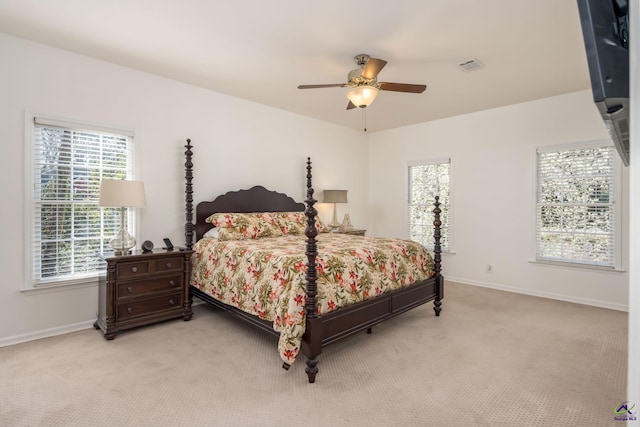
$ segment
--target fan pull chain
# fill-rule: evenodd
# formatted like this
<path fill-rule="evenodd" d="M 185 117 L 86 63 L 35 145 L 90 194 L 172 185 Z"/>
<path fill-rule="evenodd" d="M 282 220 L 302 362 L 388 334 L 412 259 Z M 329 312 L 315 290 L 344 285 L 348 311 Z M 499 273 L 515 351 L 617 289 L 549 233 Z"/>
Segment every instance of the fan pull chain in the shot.
<path fill-rule="evenodd" d="M 362 111 L 364 123 L 364 132 L 367 132 L 367 128 L 366 113 L 366 107 L 362 107 Z"/>

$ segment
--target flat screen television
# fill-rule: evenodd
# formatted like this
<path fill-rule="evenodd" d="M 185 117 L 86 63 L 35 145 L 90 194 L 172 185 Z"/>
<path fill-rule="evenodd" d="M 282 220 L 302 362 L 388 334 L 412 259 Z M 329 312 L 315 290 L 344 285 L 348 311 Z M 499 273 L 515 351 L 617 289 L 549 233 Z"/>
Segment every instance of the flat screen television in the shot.
<path fill-rule="evenodd" d="M 587 58 L 594 101 L 608 129 L 615 146 L 625 166 L 629 165 L 629 33 L 628 0 L 578 0 L 578 7 Z"/>

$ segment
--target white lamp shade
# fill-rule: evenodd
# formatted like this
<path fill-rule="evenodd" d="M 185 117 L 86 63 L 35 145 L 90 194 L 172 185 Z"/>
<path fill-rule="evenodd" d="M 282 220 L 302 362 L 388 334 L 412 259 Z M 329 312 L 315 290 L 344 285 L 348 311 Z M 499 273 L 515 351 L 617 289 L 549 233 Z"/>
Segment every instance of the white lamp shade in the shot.
<path fill-rule="evenodd" d="M 347 190 L 323 190 L 323 203 L 348 203 L 347 196 Z"/>
<path fill-rule="evenodd" d="M 376 87 L 367 85 L 357 86 L 349 89 L 346 93 L 346 98 L 353 104 L 357 107 L 363 108 L 369 106 L 373 102 L 377 95 L 378 95 L 379 91 Z"/>
<path fill-rule="evenodd" d="M 144 183 L 141 181 L 118 180 L 105 179 L 101 181 L 99 203 L 99 207 L 145 207 L 146 203 L 144 188 Z"/>

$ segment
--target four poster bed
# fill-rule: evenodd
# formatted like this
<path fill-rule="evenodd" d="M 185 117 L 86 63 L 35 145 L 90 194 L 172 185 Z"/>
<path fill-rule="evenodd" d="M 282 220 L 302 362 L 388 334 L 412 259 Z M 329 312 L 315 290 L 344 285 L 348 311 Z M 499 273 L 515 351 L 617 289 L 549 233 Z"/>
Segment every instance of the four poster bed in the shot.
<path fill-rule="evenodd" d="M 192 189 L 193 170 L 191 141 L 187 140 L 185 156 L 186 186 L 185 190 L 186 210 L 185 238 L 187 249 L 193 249 L 190 294 L 279 337 L 278 350 L 287 370 L 299 352 L 306 356 L 306 372 L 310 383 L 315 382 L 318 359 L 323 347 L 340 339 L 364 330 L 370 333 L 373 325 L 433 300 L 435 315 L 439 317 L 443 295 L 443 278 L 441 270 L 440 227 L 440 204 L 436 196 L 434 215 L 434 252 L 433 257 L 419 244 L 407 240 L 371 238 L 326 232 L 327 228 L 317 217 L 311 171 L 311 160 L 307 160 L 306 188 L 307 192 L 306 206 L 285 195 L 257 186 L 247 190 L 233 191 L 197 205 L 194 225 Z"/>

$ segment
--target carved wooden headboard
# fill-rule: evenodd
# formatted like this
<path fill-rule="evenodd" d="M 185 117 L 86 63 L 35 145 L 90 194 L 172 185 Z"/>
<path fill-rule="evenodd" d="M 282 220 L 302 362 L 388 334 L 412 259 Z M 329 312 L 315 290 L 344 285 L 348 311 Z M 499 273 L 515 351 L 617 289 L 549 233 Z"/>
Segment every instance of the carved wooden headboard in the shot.
<path fill-rule="evenodd" d="M 262 186 L 255 186 L 247 190 L 231 191 L 217 197 L 212 201 L 206 201 L 198 203 L 196 209 L 196 220 L 195 229 L 197 242 L 208 230 L 212 228 L 211 224 L 205 222 L 206 218 L 214 213 L 225 212 L 250 213 L 251 212 L 278 212 L 301 211 L 305 211 L 305 204 L 296 202 L 294 199 L 284 194 L 269 190 Z"/>

